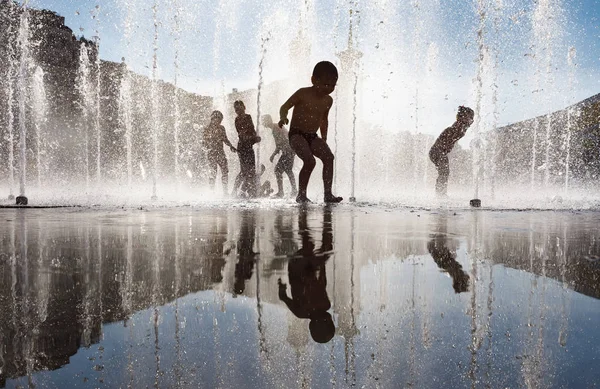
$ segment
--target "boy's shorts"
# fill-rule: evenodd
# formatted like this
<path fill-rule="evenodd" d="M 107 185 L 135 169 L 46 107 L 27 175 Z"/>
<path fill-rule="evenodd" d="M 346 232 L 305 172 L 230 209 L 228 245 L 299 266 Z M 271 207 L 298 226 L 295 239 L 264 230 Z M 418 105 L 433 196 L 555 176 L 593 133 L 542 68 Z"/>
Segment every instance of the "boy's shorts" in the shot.
<path fill-rule="evenodd" d="M 290 128 L 288 136 L 291 144 L 291 137 L 294 135 L 299 135 L 301 136 L 307 141 L 310 146 L 314 140 L 318 138 L 318 134 L 316 133 L 306 133 L 294 128 Z"/>

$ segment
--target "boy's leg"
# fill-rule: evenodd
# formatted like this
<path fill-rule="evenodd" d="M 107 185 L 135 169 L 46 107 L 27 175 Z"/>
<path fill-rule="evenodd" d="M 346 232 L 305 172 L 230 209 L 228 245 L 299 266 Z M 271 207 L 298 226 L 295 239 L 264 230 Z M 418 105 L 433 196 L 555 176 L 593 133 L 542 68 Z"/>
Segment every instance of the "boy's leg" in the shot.
<path fill-rule="evenodd" d="M 275 196 L 278 197 L 283 197 L 284 193 L 283 186 L 283 157 L 280 157 L 280 158 L 275 167 L 275 174 L 277 183 L 278 191 Z"/>
<path fill-rule="evenodd" d="M 243 174 L 242 183 L 242 191 L 246 191 L 250 197 L 256 197 L 257 193 L 256 180 L 255 161 L 254 152 L 252 148 L 247 149 L 243 149 L 243 151 L 238 150 L 240 157 L 240 161 L 242 169 Z"/>
<path fill-rule="evenodd" d="M 235 181 L 234 182 L 234 186 L 232 192 L 232 196 L 236 197 L 238 193 L 238 191 L 241 185 L 242 181 L 242 172 L 240 171 L 236 177 Z"/>
<path fill-rule="evenodd" d="M 447 190 L 449 174 L 449 161 L 447 156 L 440 156 L 437 160 L 436 166 L 438 171 L 438 177 L 436 181 L 436 191 L 438 195 L 447 195 Z"/>
<path fill-rule="evenodd" d="M 290 136 L 290 145 L 296 154 L 304 163 L 299 175 L 299 193 L 298 191 L 297 201 L 308 201 L 307 194 L 307 186 L 312 172 L 316 164 L 311 148 L 306 139 L 301 135 L 293 134 L 295 135 Z"/>
<path fill-rule="evenodd" d="M 212 191 L 214 188 L 217 172 L 217 161 L 213 158 L 208 158 L 208 175 L 209 185 Z"/>
<path fill-rule="evenodd" d="M 295 195 L 297 192 L 296 184 L 293 171 L 293 165 L 295 156 L 291 155 L 286 158 L 286 161 L 284 165 L 284 171 L 287 175 L 289 179 L 290 185 L 292 190 L 292 194 Z"/>
<path fill-rule="evenodd" d="M 291 186 L 291 191 L 292 195 L 298 194 L 297 193 L 297 189 L 294 174 L 292 169 L 288 169 L 286 172 L 287 175 Z"/>
<path fill-rule="evenodd" d="M 334 156 L 326 142 L 319 138 L 315 138 L 311 144 L 311 149 L 314 155 L 322 161 L 323 165 L 323 178 L 324 186 L 325 202 L 338 202 L 342 201 L 342 197 L 337 197 L 332 194 L 332 188 L 334 169 Z"/>
<path fill-rule="evenodd" d="M 240 166 L 240 171 L 236 177 L 232 194 L 233 196 L 237 196 L 241 186 L 242 186 L 244 179 L 244 162 L 242 153 L 238 150 L 238 154 Z"/>
<path fill-rule="evenodd" d="M 251 148 L 247 156 L 248 160 L 247 181 L 248 192 L 251 197 L 257 197 L 258 195 L 259 185 L 257 185 L 257 181 L 256 163 L 254 150 Z"/>
<path fill-rule="evenodd" d="M 221 169 L 222 178 L 223 192 L 224 194 L 228 194 L 228 163 L 226 158 L 225 155 L 222 155 L 219 161 L 219 165 Z"/>

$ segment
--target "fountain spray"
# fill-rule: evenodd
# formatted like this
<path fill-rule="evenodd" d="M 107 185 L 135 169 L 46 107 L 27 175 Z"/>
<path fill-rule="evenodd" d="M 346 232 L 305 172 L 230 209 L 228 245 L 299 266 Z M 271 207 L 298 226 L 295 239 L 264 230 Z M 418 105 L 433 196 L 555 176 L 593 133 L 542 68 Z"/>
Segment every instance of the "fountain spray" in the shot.
<path fill-rule="evenodd" d="M 28 205 L 28 200 L 25 194 L 26 184 L 27 157 L 26 150 L 27 145 L 26 106 L 27 80 L 29 53 L 29 13 L 25 3 L 24 3 L 20 21 L 18 40 L 20 51 L 20 62 L 18 78 L 19 102 L 20 151 L 20 194 L 16 199 L 16 205 Z"/>
<path fill-rule="evenodd" d="M 481 169 L 481 133 L 480 129 L 482 121 L 481 109 L 482 105 L 483 83 L 483 76 L 486 52 L 485 39 L 486 8 L 484 0 L 477 0 L 477 11 L 479 18 L 479 25 L 477 33 L 478 51 L 478 68 L 476 81 L 477 81 L 476 103 L 475 114 L 475 124 L 474 128 L 475 136 L 475 140 L 473 154 L 473 170 L 475 189 L 474 198 L 470 200 L 471 207 L 481 207 L 481 202 L 479 196 Z"/>
<path fill-rule="evenodd" d="M 132 90 L 132 80 L 131 73 L 127 65 L 125 58 L 122 58 L 122 62 L 123 74 L 119 91 L 119 111 L 121 124 L 124 128 L 126 157 L 127 183 L 131 189 L 133 172 L 133 148 L 132 133 L 133 123 Z M 132 20 L 131 4 L 126 9 L 126 14 L 124 36 L 128 54 L 131 50 Z"/>
<path fill-rule="evenodd" d="M 158 103 L 157 67 L 158 67 L 157 61 L 158 41 L 158 21 L 157 17 L 158 5 L 157 0 L 155 0 L 154 4 L 152 8 L 153 14 L 154 29 L 153 46 L 152 76 L 151 99 L 153 122 L 153 131 L 152 135 L 153 145 L 153 162 L 152 193 L 151 200 L 158 200 L 157 191 L 158 157 L 158 134 L 159 130 Z"/>
<path fill-rule="evenodd" d="M 178 86 L 179 66 L 179 61 L 180 39 L 181 34 L 180 21 L 180 10 L 178 0 L 173 0 L 174 14 L 174 45 L 175 49 L 174 58 L 174 70 L 175 68 L 174 79 L 175 94 L 174 109 L 174 164 L 176 185 L 178 189 L 180 184 L 179 165 L 179 155 L 180 151 L 179 134 L 181 126 L 180 109 L 180 94 Z"/>
<path fill-rule="evenodd" d="M 567 108 L 567 132 L 565 142 L 566 155 L 565 158 L 565 181 L 564 186 L 565 192 L 569 190 L 570 170 L 570 153 L 572 129 L 572 119 L 573 113 L 571 107 Z M 573 103 L 575 75 L 576 64 L 575 60 L 576 56 L 576 50 L 574 47 L 570 47 L 568 53 L 569 79 L 569 106 Z"/>
<path fill-rule="evenodd" d="M 7 111 L 8 121 L 7 125 L 8 129 L 8 138 L 7 140 L 9 144 L 8 155 L 9 187 L 9 191 L 8 200 L 14 200 L 15 198 L 13 191 L 14 181 L 14 103 L 14 88 L 15 66 L 13 66 L 15 54 L 14 39 L 9 39 L 8 48 L 9 65 L 7 77 L 7 97 L 8 113 Z M 10 37 L 14 37 L 12 22 L 8 28 L 7 35 Z"/>
<path fill-rule="evenodd" d="M 36 138 L 36 157 L 37 179 L 38 188 L 42 188 L 42 181 L 43 169 L 42 156 L 44 153 L 43 148 L 44 138 L 43 140 L 44 124 L 46 119 L 47 109 L 47 99 L 44 81 L 44 72 L 38 65 L 33 75 L 33 81 L 32 100 Z"/>
<path fill-rule="evenodd" d="M 266 45 L 270 39 L 270 30 L 261 40 L 261 58 L 259 64 L 258 74 L 259 78 L 257 90 L 257 119 L 256 132 L 259 136 L 259 130 L 261 123 L 261 93 L 263 85 L 263 68 L 267 50 Z M 262 170 L 260 163 L 260 142 L 257 147 L 256 160 L 256 170 L 257 168 L 256 177 L 256 187 L 260 189 L 260 178 Z"/>
<path fill-rule="evenodd" d="M 131 77 L 130 72 L 125 63 L 123 63 L 124 73 L 121 83 L 119 94 L 119 107 L 120 119 L 125 131 L 126 166 L 127 170 L 127 183 L 130 188 L 132 184 L 133 167 L 132 154 L 132 132 L 133 122 L 131 96 Z"/>
<path fill-rule="evenodd" d="M 100 6 L 98 3 L 95 7 L 95 13 L 93 17 L 96 21 L 96 27 L 94 41 L 95 52 L 96 56 L 95 61 L 96 81 L 95 90 L 95 108 L 94 127 L 96 135 L 96 146 L 97 150 L 96 161 L 96 177 L 97 185 L 100 186 L 101 176 L 101 138 L 100 115 L 101 115 L 100 108 L 101 71 L 99 49 L 100 42 L 99 27 L 99 20 Z"/>
<path fill-rule="evenodd" d="M 497 148 L 498 144 L 497 137 L 497 128 L 499 120 L 498 97 L 498 65 L 499 61 L 498 56 L 498 50 L 496 46 L 493 50 L 492 65 L 493 70 L 492 89 L 493 122 L 491 127 L 492 129 L 492 135 L 490 140 L 491 144 L 491 152 L 492 156 L 489 169 L 485 169 L 488 176 L 488 181 L 490 188 L 490 194 L 492 199 L 495 199 L 495 184 L 497 164 Z M 493 21 L 495 37 L 499 35 L 499 26 L 503 5 L 502 0 L 496 0 L 494 7 L 494 17 Z"/>
<path fill-rule="evenodd" d="M 411 142 L 413 171 L 413 175 L 412 179 L 413 183 L 413 190 L 416 191 L 417 186 L 418 166 L 417 161 L 419 152 L 418 147 L 418 137 L 420 122 L 419 124 L 420 94 L 420 80 L 422 77 L 420 66 L 422 60 L 421 56 L 422 36 L 422 32 L 424 28 L 424 17 L 420 14 L 421 8 L 421 4 L 419 0 L 415 0 L 412 4 L 413 9 L 415 13 L 415 17 L 417 23 L 413 32 L 414 38 L 412 47 L 414 55 L 415 70 L 414 101 L 414 116 L 415 120 L 412 132 Z M 425 155 L 428 156 L 427 152 Z"/>
<path fill-rule="evenodd" d="M 79 66 L 76 83 L 77 89 L 81 97 L 81 109 L 82 129 L 84 133 L 84 166 L 86 181 L 86 191 L 89 191 L 90 182 L 89 159 L 89 135 L 90 113 L 91 108 L 93 105 L 93 97 L 90 82 L 90 64 L 87 44 L 83 41 L 80 46 Z"/>
<path fill-rule="evenodd" d="M 353 91 L 352 114 L 352 152 L 351 185 L 351 194 L 349 200 L 351 202 L 356 202 L 355 192 L 356 170 L 356 135 L 357 103 L 357 94 L 358 74 L 359 60 L 362 54 L 356 51 L 354 47 L 353 32 L 354 27 L 358 26 L 359 20 L 357 16 L 357 22 L 353 25 L 353 20 L 357 11 L 354 9 L 357 5 L 355 1 L 350 4 L 353 6 L 350 11 L 350 19 L 348 43 L 348 49 L 352 55 L 350 56 L 351 63 L 351 67 L 353 74 Z"/>

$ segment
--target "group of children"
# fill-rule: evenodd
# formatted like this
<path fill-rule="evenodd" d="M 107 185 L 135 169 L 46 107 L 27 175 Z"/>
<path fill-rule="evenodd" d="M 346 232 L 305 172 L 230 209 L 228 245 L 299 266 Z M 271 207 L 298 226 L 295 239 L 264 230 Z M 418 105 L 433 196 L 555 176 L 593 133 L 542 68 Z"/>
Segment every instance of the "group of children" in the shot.
<path fill-rule="evenodd" d="M 271 163 L 278 153 L 282 153 L 275 168 L 278 191 L 274 197 L 283 197 L 283 173 L 288 176 L 292 190 L 298 203 L 308 203 L 307 190 L 309 180 L 316 163 L 315 156 L 323 162 L 324 202 L 329 203 L 340 203 L 344 198 L 332 194 L 332 188 L 334 169 L 334 156 L 327 143 L 328 127 L 328 115 L 334 101 L 330 95 L 334 90 L 338 79 L 338 69 L 331 62 L 323 61 L 315 65 L 311 79 L 312 86 L 299 89 L 281 106 L 279 123 L 275 124 L 270 115 L 264 115 L 261 120 L 264 126 L 271 129 L 276 147 L 270 158 Z M 222 125 L 223 114 L 217 110 L 212 113 L 210 124 L 204 129 L 202 140 L 206 154 L 210 186 L 214 187 L 218 168 L 220 167 L 224 192 L 227 193 L 228 183 L 228 166 L 223 144 L 229 146 L 230 150 L 238 154 L 240 161 L 240 172 L 236 178 L 233 191 L 234 196 L 256 197 L 270 193 L 270 188 L 260 187 L 258 183 L 253 145 L 261 141 L 261 137 L 257 135 L 251 116 L 245 112 L 245 104 L 241 101 L 235 101 L 234 108 L 236 113 L 235 126 L 239 139 L 237 148 L 231 144 Z M 464 135 L 473 122 L 474 114 L 472 109 L 461 106 L 458 111 L 456 122 L 438 137 L 428 154 L 438 171 L 436 191 L 439 196 L 446 197 L 449 173 L 448 155 L 455 145 Z M 297 191 L 292 169 L 296 154 L 304 163 L 299 175 Z M 291 123 L 288 119 L 288 111 L 294 108 Z M 288 133 L 284 128 L 289 122 L 290 128 Z M 321 137 L 317 133 L 320 129 Z"/>

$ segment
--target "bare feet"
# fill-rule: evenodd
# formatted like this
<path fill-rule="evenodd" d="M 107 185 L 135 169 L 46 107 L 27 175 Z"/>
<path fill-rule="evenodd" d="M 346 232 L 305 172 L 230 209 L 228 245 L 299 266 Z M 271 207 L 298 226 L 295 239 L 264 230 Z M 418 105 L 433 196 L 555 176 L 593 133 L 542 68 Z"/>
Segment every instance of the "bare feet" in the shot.
<path fill-rule="evenodd" d="M 324 201 L 327 203 L 338 203 L 342 201 L 343 199 L 344 198 L 337 196 L 332 195 L 334 194 L 326 194 L 324 197 Z"/>
<path fill-rule="evenodd" d="M 296 198 L 296 202 L 302 204 L 308 203 L 312 203 L 312 201 L 305 196 L 307 195 L 298 194 Z"/>

